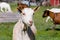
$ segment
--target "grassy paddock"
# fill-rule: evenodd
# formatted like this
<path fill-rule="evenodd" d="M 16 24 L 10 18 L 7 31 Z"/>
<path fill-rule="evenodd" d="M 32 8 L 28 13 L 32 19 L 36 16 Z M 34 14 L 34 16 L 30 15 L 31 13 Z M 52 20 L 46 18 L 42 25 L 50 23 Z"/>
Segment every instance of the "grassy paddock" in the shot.
<path fill-rule="evenodd" d="M 53 25 L 51 20 L 48 20 L 50 21 L 46 23 L 45 20 L 46 18 L 43 19 L 42 16 L 44 10 L 48 8 L 52 8 L 50 7 L 45 7 L 41 6 L 39 10 L 35 13 L 34 18 L 34 22 L 37 29 L 36 40 L 60 40 L 60 31 L 54 30 L 56 31 L 48 30 L 50 31 L 46 31 L 46 28 L 48 28 L 52 26 Z M 14 23 L 0 23 L 0 40 L 12 40 L 12 36 L 13 28 L 16 22 Z M 11 4 L 11 7 L 14 12 L 16 12 L 16 9 L 17 5 L 13 4 Z M 60 28 L 60 25 L 56 27 L 56 28 Z M 34 8 L 33 6 L 32 8 Z"/>
<path fill-rule="evenodd" d="M 12 36 L 13 28 L 15 23 L 0 23 L 0 40 L 12 40 Z"/>
<path fill-rule="evenodd" d="M 13 12 L 17 12 L 17 3 L 10 3 L 11 8 Z"/>

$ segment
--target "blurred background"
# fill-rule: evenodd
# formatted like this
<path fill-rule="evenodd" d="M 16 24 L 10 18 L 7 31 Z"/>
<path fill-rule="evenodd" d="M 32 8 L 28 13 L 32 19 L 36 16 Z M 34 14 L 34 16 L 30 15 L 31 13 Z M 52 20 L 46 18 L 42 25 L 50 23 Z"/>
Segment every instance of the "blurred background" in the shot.
<path fill-rule="evenodd" d="M 13 3 L 14 2 L 15 3 L 19 2 L 26 3 L 28 5 L 35 5 L 40 4 L 42 7 L 42 5 L 45 6 L 47 5 L 52 6 L 60 6 L 60 0 L 0 0 L 0 2 L 4 2 Z"/>

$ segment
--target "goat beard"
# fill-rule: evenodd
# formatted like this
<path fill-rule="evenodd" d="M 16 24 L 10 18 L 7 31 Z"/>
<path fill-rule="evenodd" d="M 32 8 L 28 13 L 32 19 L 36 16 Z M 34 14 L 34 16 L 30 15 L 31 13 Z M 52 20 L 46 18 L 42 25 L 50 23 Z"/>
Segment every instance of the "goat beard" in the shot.
<path fill-rule="evenodd" d="M 27 31 L 27 26 L 24 22 L 24 26 L 23 30 L 24 32 Z"/>

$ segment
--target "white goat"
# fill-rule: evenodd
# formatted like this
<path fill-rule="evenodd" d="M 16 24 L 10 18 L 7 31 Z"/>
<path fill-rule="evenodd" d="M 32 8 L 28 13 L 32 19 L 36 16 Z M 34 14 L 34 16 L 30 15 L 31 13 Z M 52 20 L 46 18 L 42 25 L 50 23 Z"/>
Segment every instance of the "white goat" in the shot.
<path fill-rule="evenodd" d="M 9 4 L 5 2 L 1 2 L 0 4 L 0 8 L 1 12 L 12 12 L 11 8 Z M 4 7 L 5 11 L 3 9 Z"/>
<path fill-rule="evenodd" d="M 35 36 L 36 30 L 33 20 L 33 14 L 35 10 L 37 10 L 38 7 L 34 9 L 34 10 L 30 8 L 25 8 L 21 10 L 18 8 L 19 12 L 21 12 L 20 15 L 21 16 L 19 20 L 15 25 L 13 31 L 13 40 L 35 40 Z"/>
<path fill-rule="evenodd" d="M 53 8 L 51 9 L 46 9 L 48 10 L 55 13 L 60 13 L 60 9 L 58 8 Z M 50 18 L 49 15 L 46 20 L 47 23 Z M 51 18 L 51 20 L 52 20 L 52 19 Z"/>

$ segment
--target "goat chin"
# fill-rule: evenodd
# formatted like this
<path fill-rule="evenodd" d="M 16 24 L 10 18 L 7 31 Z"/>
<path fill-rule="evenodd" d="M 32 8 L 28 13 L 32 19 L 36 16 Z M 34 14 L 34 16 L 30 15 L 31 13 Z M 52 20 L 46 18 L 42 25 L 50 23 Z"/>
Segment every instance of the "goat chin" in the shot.
<path fill-rule="evenodd" d="M 35 35 L 37 31 L 37 30 L 34 24 L 34 22 L 32 26 L 31 25 L 31 30 L 32 30 Z"/>

